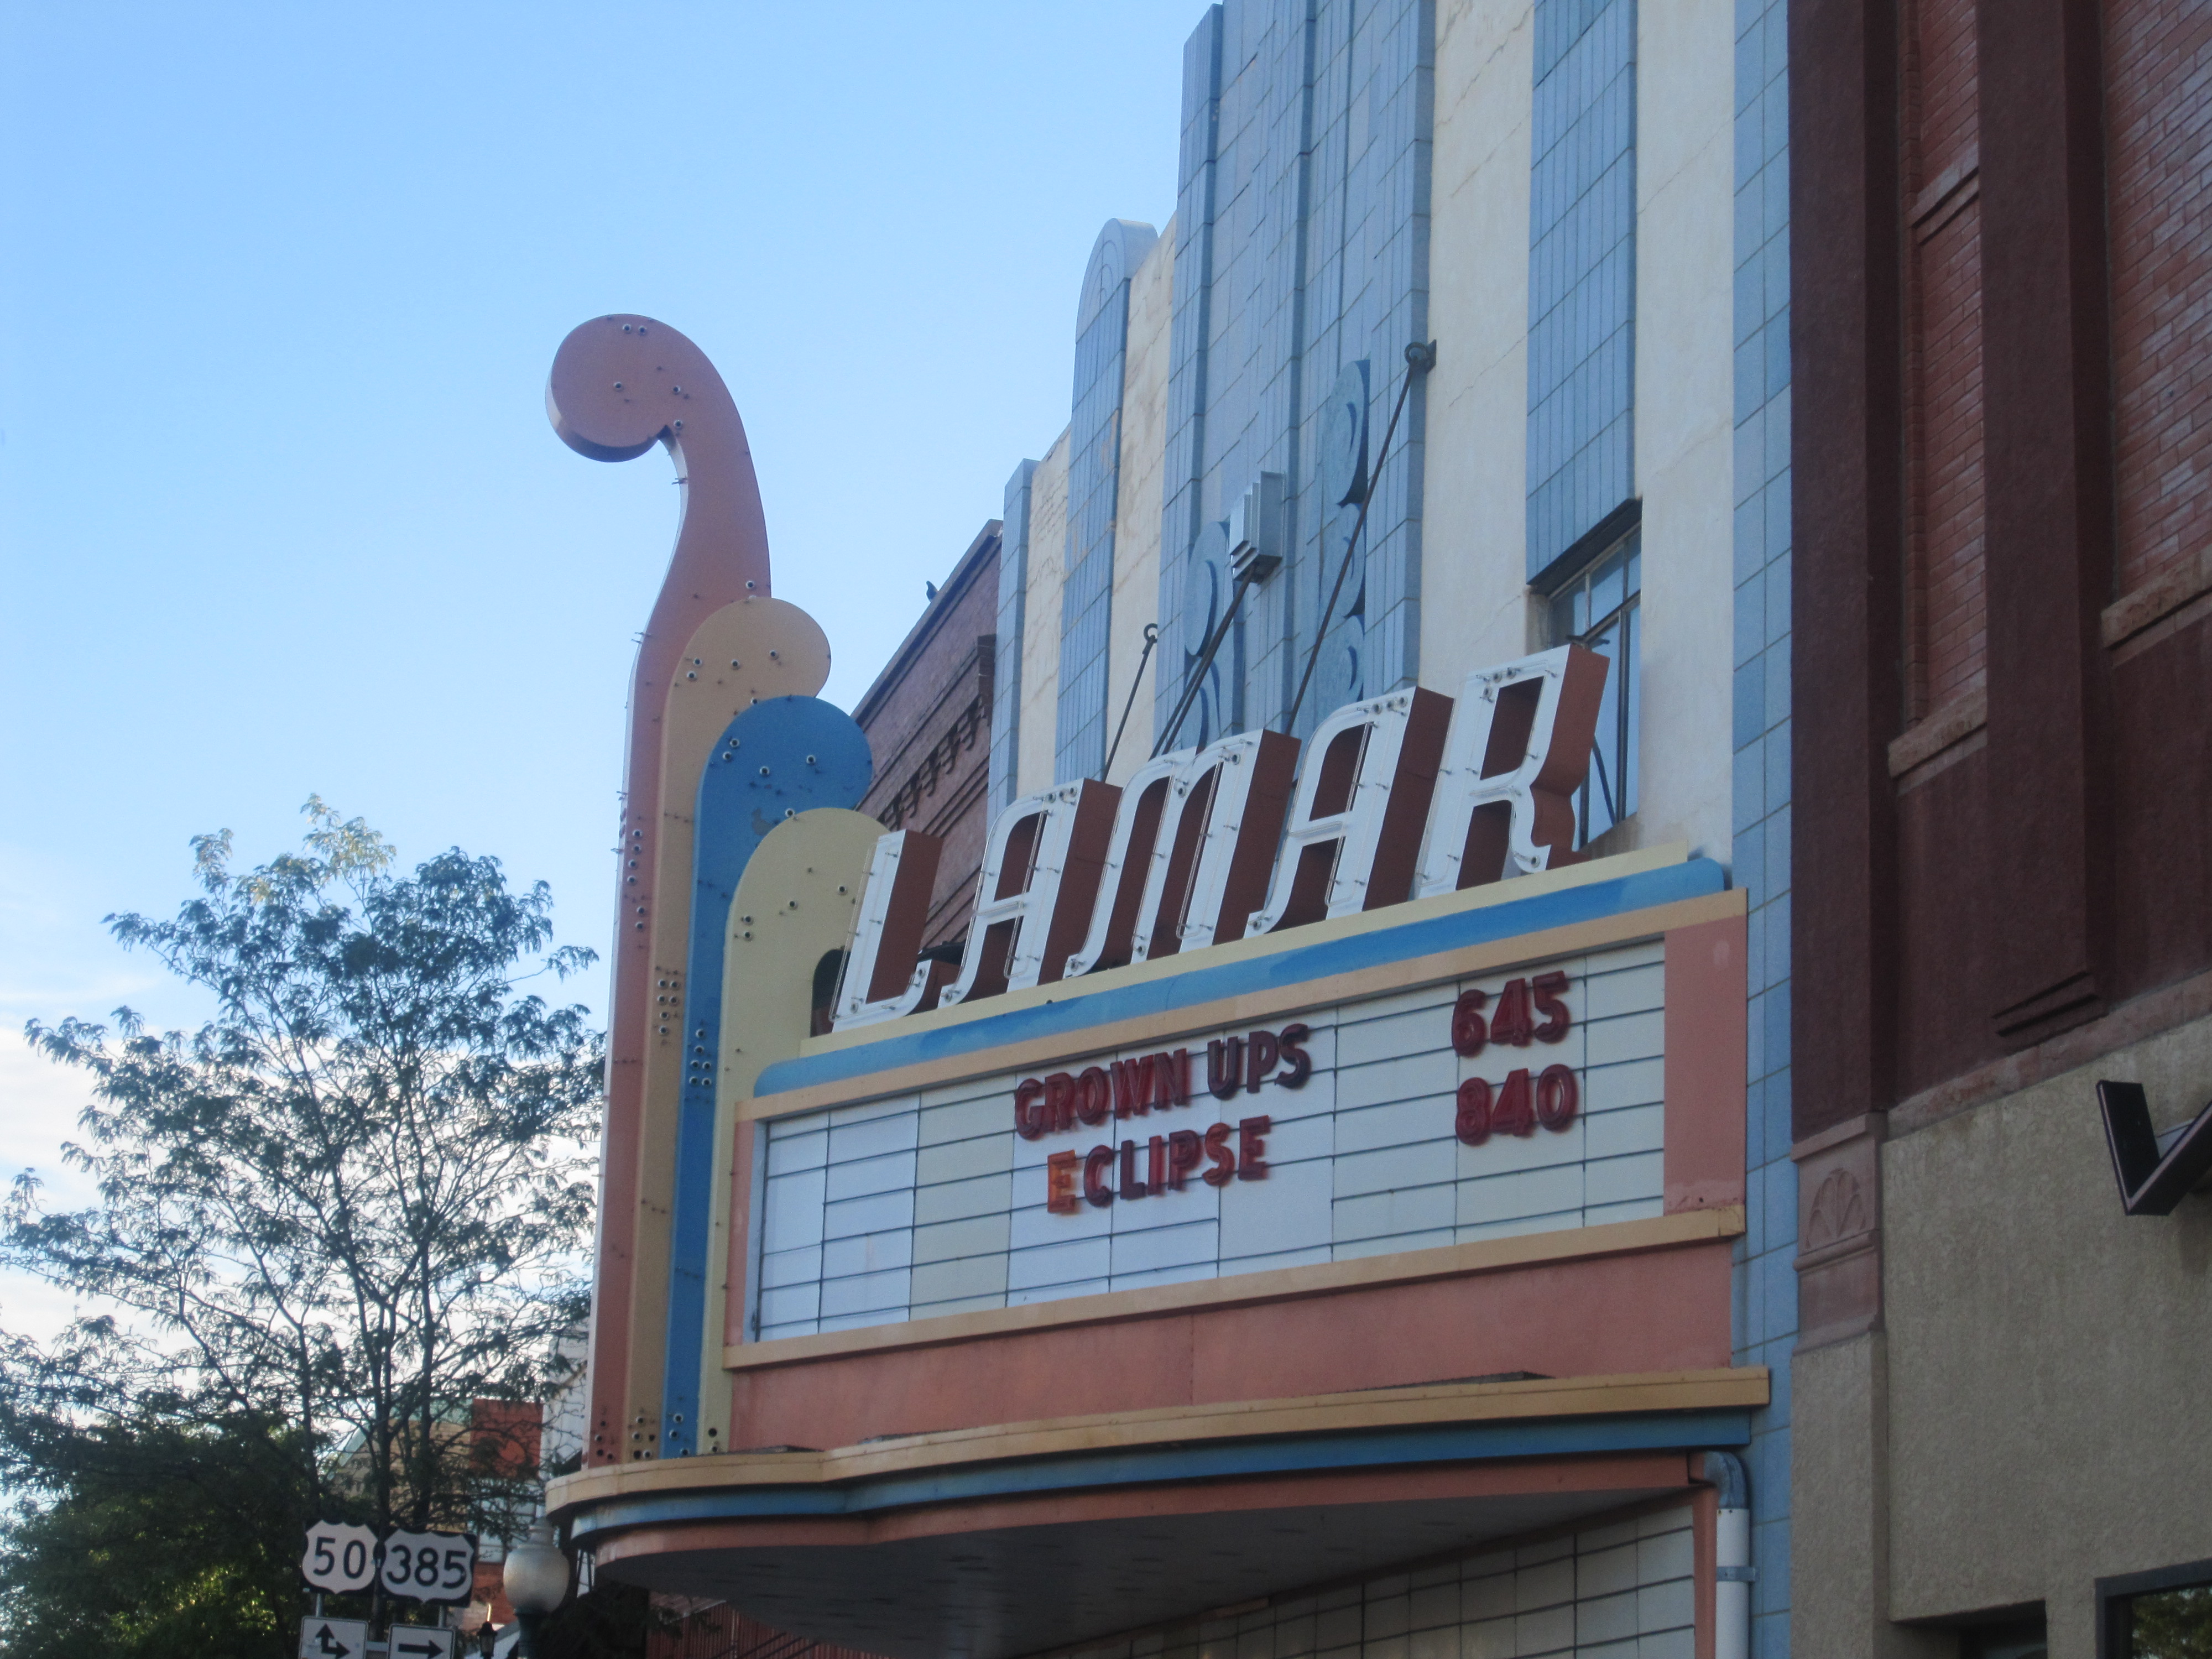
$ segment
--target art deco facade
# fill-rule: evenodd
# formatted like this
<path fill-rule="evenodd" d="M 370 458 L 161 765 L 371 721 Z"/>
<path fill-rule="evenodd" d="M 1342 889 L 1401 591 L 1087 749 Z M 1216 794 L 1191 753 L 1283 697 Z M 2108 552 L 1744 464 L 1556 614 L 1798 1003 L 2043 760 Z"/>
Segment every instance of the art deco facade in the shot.
<path fill-rule="evenodd" d="M 1784 1652 L 1790 1638 L 1790 1368 L 1797 1285 L 1790 1120 L 1790 309 L 1784 29 L 1773 11 L 1722 0 L 1547 0 L 1502 5 L 1240 0 L 1199 11 L 1184 52 L 1181 164 L 1167 224 L 1108 220 L 1073 295 L 1069 426 L 985 497 L 999 512 L 853 720 L 819 701 L 827 644 L 771 587 L 768 543 L 734 408 L 696 349 L 650 318 L 599 319 L 562 347 L 551 401 L 570 444 L 606 460 L 671 444 L 689 481 L 686 524 L 635 684 L 586 1462 L 550 1500 L 599 1572 L 728 1604 L 763 1626 L 881 1655 L 1188 1652 L 1234 1638 L 1239 1656 Z"/>

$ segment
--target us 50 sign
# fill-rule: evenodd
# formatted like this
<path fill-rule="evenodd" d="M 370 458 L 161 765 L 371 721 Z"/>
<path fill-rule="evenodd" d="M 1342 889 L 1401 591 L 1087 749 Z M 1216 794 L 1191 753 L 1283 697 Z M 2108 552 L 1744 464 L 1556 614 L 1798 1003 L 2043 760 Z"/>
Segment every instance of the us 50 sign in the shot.
<path fill-rule="evenodd" d="M 307 1550 L 301 1562 L 302 1575 L 312 1587 L 337 1594 L 367 1589 L 374 1577 L 377 1544 L 374 1532 L 365 1526 L 319 1521 L 307 1530 Z"/>

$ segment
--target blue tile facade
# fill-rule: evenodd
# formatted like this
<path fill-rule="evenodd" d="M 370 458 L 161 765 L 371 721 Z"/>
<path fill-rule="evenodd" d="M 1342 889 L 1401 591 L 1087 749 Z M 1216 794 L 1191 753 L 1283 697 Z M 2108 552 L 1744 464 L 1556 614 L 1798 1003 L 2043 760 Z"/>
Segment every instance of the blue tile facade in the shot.
<path fill-rule="evenodd" d="M 1019 464 L 1006 486 L 1002 518 L 991 716 L 988 808 L 994 814 L 1016 799 L 1027 585 L 1029 574 L 1032 481 L 1038 462 L 1026 459 Z"/>
<path fill-rule="evenodd" d="M 1166 656 L 1158 732 L 1189 680 L 1212 619 L 1224 615 L 1230 595 L 1224 526 L 1232 503 L 1266 471 L 1286 478 L 1285 566 L 1247 597 L 1205 698 L 1178 734 L 1178 743 L 1280 721 L 1310 648 L 1325 593 L 1350 522 L 1327 497 L 1318 459 L 1331 397 L 1348 364 L 1372 362 L 1368 419 L 1378 435 L 1404 374 L 1404 346 L 1427 339 L 1430 153 L 1433 125 L 1433 0 L 1229 0 L 1208 11 L 1186 48 L 1170 360 L 1160 616 Z M 1333 634 L 1353 641 L 1366 695 L 1413 680 L 1418 665 L 1424 407 L 1416 385 L 1376 492 Z M 1310 693 L 1297 723 L 1304 732 L 1334 706 L 1328 693 Z"/>
<path fill-rule="evenodd" d="M 1790 1356 L 1796 1332 L 1796 1181 L 1790 1157 L 1790 428 L 1786 0 L 1737 0 L 1735 122 L 1735 510 L 1734 882 L 1747 892 L 1750 908 L 1748 1230 L 1739 1248 L 1735 1326 L 1737 1363 L 1767 1364 L 1773 1374 L 1773 1405 L 1754 1416 L 1749 1460 L 1754 1528 L 1753 1655 L 1778 1659 L 1790 1651 Z"/>
<path fill-rule="evenodd" d="M 1373 460 L 1406 375 L 1405 345 L 1426 339 L 1435 18 L 1432 0 L 1226 0 L 1208 9 L 1185 47 L 1170 333 L 1155 737 L 1163 737 L 1206 640 L 1231 601 L 1225 524 L 1232 502 L 1265 471 L 1285 477 L 1284 566 L 1246 601 L 1176 740 L 1186 745 L 1282 720 L 1358 507 L 1343 498 L 1341 451 Z M 1790 393 L 1786 0 L 1737 0 L 1735 84 L 1733 874 L 1749 898 L 1748 1201 L 1734 1286 L 1735 1360 L 1770 1368 L 1774 1391 L 1746 1449 L 1754 1516 L 1754 1653 L 1775 1659 L 1790 1650 L 1790 1355 L 1796 1333 L 1796 1174 L 1790 1160 Z M 1637 0 L 1536 0 L 1532 127 L 1526 571 L 1534 581 L 1634 493 Z M 1105 657 L 1129 261 L 1115 295 L 1094 305 L 1094 269 L 1079 322 L 1055 778 L 1095 773 L 1109 729 Z M 1342 702 L 1412 682 L 1418 670 L 1425 407 L 1414 381 L 1315 679 L 1295 725 L 1301 737 Z M 1006 489 L 991 779 L 994 807 L 1013 796 L 1032 464 L 1024 463 Z M 1348 385 L 1364 408 L 1348 436 L 1340 410 Z"/>
<path fill-rule="evenodd" d="M 1062 592 L 1054 780 L 1055 784 L 1103 775 L 1107 742 L 1110 623 L 1131 274 L 1158 238 L 1149 227 L 1109 221 L 1095 244 L 1079 310 L 1069 456 L 1066 579 Z"/>
<path fill-rule="evenodd" d="M 1527 569 L 1533 582 L 1635 492 L 1632 463 L 1636 216 L 1636 0 L 1536 0 L 1533 98 L 1527 462 Z"/>

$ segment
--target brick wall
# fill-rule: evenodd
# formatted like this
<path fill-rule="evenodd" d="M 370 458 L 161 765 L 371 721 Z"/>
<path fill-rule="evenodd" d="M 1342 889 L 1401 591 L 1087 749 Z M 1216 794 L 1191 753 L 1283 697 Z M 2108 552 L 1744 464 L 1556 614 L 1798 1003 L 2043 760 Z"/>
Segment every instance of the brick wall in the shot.
<path fill-rule="evenodd" d="M 1984 570 L 1983 398 L 1974 9 L 1972 0 L 1920 0 L 1910 9 L 1904 43 L 1909 230 L 1907 368 L 1910 459 L 1906 639 L 1911 664 L 1906 718 L 1916 720 L 1982 684 L 1986 646 Z"/>
<path fill-rule="evenodd" d="M 923 941 L 928 947 L 964 938 L 990 817 L 989 782 L 1000 525 L 994 520 L 978 535 L 884 670 L 855 708 L 854 717 L 869 738 L 874 765 L 874 781 L 858 808 L 892 828 L 911 828 L 945 842 Z"/>
<path fill-rule="evenodd" d="M 534 1480 L 539 1474 L 543 1408 L 538 1402 L 518 1402 L 477 1399 L 471 1404 L 470 1457 L 472 1472 L 501 1479 Z"/>
<path fill-rule="evenodd" d="M 2212 214 L 2207 214 L 2207 179 L 2212 175 L 2212 100 L 2205 94 L 2212 66 L 2212 13 L 2195 0 L 2109 0 L 2103 9 L 2118 533 L 2118 592 L 2130 592 L 2197 553 L 2206 540 L 2202 522 L 2212 503 Z"/>

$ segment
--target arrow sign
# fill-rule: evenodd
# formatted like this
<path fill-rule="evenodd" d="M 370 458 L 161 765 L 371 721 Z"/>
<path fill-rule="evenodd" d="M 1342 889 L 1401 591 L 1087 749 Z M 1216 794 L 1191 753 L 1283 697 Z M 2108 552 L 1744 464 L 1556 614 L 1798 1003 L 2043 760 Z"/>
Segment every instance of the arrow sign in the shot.
<path fill-rule="evenodd" d="M 368 1625 L 363 1621 L 310 1617 L 302 1620 L 298 1659 L 359 1659 L 368 1646 Z"/>
<path fill-rule="evenodd" d="M 391 1659 L 453 1659 L 454 1632 L 447 1629 L 395 1624 L 390 1629 Z"/>

